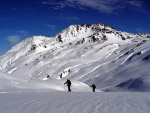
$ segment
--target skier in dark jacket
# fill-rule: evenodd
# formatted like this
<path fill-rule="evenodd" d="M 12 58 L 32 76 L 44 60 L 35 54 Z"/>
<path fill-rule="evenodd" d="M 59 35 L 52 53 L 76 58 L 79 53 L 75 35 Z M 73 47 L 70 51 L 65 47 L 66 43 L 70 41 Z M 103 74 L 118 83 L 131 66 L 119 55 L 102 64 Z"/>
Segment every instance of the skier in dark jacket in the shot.
<path fill-rule="evenodd" d="M 50 77 L 47 73 L 47 78 L 50 79 Z"/>
<path fill-rule="evenodd" d="M 71 87 L 70 89 L 71 85 L 71 82 L 68 78 L 67 81 L 63 84 L 66 84 L 68 87 L 68 92 L 71 92 Z"/>
<path fill-rule="evenodd" d="M 93 84 L 89 87 L 92 87 L 93 91 L 94 92 L 95 92 L 96 86 L 97 85 Z"/>

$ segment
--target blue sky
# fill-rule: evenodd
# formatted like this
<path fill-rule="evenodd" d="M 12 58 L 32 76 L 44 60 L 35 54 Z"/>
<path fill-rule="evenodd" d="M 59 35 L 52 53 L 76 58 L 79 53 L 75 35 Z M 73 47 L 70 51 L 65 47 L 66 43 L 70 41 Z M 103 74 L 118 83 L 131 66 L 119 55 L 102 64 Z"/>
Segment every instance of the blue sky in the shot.
<path fill-rule="evenodd" d="M 133 33 L 140 33 L 142 32 L 150 34 L 150 1 L 148 0 L 4 0 L 0 2 L 0 55 L 4 54 L 7 51 L 13 46 L 26 38 L 37 35 L 41 35 L 54 36 L 59 32 L 64 29 L 73 24 L 81 24 L 85 23 L 89 24 L 100 23 L 106 24 L 111 26 L 117 30 L 122 31 Z"/>

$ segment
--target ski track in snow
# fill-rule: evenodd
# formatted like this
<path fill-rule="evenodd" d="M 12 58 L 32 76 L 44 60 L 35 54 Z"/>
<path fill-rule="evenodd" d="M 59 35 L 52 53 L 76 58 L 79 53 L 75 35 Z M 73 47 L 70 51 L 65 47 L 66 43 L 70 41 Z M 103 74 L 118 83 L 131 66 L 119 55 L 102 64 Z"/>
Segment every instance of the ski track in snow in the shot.
<path fill-rule="evenodd" d="M 51 92 L 42 92 L 38 91 L 40 92 L 18 92 L 0 93 L 0 113 L 51 113 L 149 113 L 150 109 L 150 97 L 149 93 L 97 93 L 86 93 L 82 92 L 82 93 L 73 92 L 69 93 L 65 92 L 55 92 L 57 91 Z"/>

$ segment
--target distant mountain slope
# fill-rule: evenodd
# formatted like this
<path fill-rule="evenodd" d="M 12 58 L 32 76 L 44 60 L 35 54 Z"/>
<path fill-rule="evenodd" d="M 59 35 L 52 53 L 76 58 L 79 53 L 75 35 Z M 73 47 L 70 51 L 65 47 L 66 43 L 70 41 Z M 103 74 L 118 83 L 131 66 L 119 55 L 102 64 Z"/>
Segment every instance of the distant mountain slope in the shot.
<path fill-rule="evenodd" d="M 97 84 L 97 88 L 101 89 L 104 91 L 150 91 L 150 75 L 149 77 L 150 69 L 149 71 L 150 63 L 150 46 L 149 48 L 150 43 L 149 39 L 150 35 L 146 34 L 141 34 L 137 35 L 124 32 L 118 31 L 109 26 L 102 24 L 85 24 L 81 25 L 72 25 L 67 28 L 59 33 L 54 37 L 36 36 L 28 38 L 15 46 L 3 56 L 0 59 L 0 66 L 1 70 L 14 76 L 20 78 L 28 80 L 29 79 L 36 79 L 45 80 L 47 75 L 54 79 L 58 79 L 58 80 L 70 78 L 72 80 L 76 80 L 85 83 L 89 85 L 93 83 Z"/>

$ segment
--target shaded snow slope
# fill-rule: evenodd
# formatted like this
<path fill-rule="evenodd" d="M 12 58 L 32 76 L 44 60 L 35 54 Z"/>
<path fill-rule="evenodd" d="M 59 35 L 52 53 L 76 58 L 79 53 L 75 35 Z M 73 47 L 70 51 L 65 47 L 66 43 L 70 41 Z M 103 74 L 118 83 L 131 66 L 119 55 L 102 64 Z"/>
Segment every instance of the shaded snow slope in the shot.
<path fill-rule="evenodd" d="M 18 91 L 16 92 L 29 91 L 45 91 L 43 90 L 52 91 L 56 91 L 54 90 L 61 91 L 68 91 L 67 86 L 66 86 L 63 84 L 67 81 L 64 79 L 65 80 L 49 79 L 42 80 L 36 79 L 24 79 L 13 77 L 12 75 L 3 73 L 4 72 L 0 72 L 0 92 L 4 92 L 3 93 Z M 74 81 L 72 80 L 71 90 L 74 92 L 91 92 L 91 88 L 87 85 L 78 81 Z"/>
<path fill-rule="evenodd" d="M 0 70 L 18 79 L 29 81 L 31 80 L 38 81 L 44 83 L 51 81 L 50 83 L 56 83 L 61 84 L 68 78 L 75 82 L 84 83 L 90 85 L 93 83 L 96 84 L 97 88 L 106 91 L 150 91 L 150 71 L 149 69 L 150 65 L 149 60 L 150 62 L 150 40 L 148 34 L 142 34 L 136 35 L 124 32 L 118 31 L 109 26 L 102 24 L 92 24 L 94 25 L 86 24 L 81 25 L 72 25 L 67 28 L 59 33 L 55 37 L 35 36 L 27 39 L 15 46 L 3 56 L 0 59 Z M 50 80 L 46 80 L 48 75 L 50 76 Z"/>
<path fill-rule="evenodd" d="M 149 113 L 150 109 L 149 105 L 150 103 L 150 97 L 149 93 L 75 93 L 55 92 L 12 92 L 6 93 L 8 92 L 2 93 L 0 91 L 0 101 L 1 99 L 0 106 L 0 112 L 3 113 L 14 113 Z"/>

